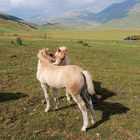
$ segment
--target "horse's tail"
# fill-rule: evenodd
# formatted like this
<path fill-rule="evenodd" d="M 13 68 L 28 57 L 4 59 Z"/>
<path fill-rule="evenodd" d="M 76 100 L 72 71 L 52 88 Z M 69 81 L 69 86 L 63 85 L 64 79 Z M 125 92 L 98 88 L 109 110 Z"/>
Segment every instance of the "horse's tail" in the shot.
<path fill-rule="evenodd" d="M 90 73 L 87 71 L 82 71 L 83 76 L 84 76 L 87 88 L 88 93 L 91 95 L 93 95 L 95 93 L 94 86 L 92 82 L 92 79 Z"/>

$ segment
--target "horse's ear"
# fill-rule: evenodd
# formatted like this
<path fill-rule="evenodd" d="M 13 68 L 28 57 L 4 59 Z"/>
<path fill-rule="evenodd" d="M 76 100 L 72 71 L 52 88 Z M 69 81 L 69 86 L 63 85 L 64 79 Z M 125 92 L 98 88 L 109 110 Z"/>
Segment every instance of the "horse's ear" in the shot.
<path fill-rule="evenodd" d="M 47 51 L 50 49 L 46 48 L 44 49 Z"/>
<path fill-rule="evenodd" d="M 47 48 L 44 49 L 46 54 L 47 52 L 48 54 L 49 49 Z"/>
<path fill-rule="evenodd" d="M 67 47 L 63 46 L 63 52 L 67 52 Z"/>

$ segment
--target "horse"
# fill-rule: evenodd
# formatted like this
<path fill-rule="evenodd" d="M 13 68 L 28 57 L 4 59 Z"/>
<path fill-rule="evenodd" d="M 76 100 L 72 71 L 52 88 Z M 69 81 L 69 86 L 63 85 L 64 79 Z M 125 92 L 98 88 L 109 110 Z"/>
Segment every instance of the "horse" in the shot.
<path fill-rule="evenodd" d="M 82 69 L 82 68 L 75 65 L 58 66 L 52 64 L 55 60 L 52 53 L 51 52 L 48 48 L 40 49 L 37 55 L 38 59 L 37 74 L 36 73 L 37 78 L 41 84 L 41 86 L 44 92 L 46 101 L 46 107 L 45 112 L 48 112 L 50 109 L 49 91 L 49 87 L 51 87 L 55 89 L 60 88 L 66 88 L 66 92 L 70 94 L 75 102 L 77 103 L 82 113 L 83 119 L 83 125 L 81 129 L 82 131 L 86 131 L 89 122 L 88 121 L 88 116 L 87 107 L 90 110 L 92 119 L 92 123 L 94 123 L 96 118 L 95 113 L 93 109 L 93 105 L 92 103 L 91 96 L 89 95 L 93 95 L 95 93 L 94 89 L 94 85 L 93 85 L 91 76 L 89 72 L 85 70 Z"/>
<path fill-rule="evenodd" d="M 56 60 L 54 60 L 56 61 L 52 64 L 61 66 L 64 65 L 69 65 L 69 61 L 68 52 L 67 48 L 64 46 L 60 46 L 55 53 Z"/>
<path fill-rule="evenodd" d="M 69 65 L 69 61 L 68 52 L 67 48 L 64 46 L 60 46 L 55 53 L 55 57 L 56 59 L 54 63 L 52 64 L 60 66 L 66 65 Z M 66 92 L 67 101 L 70 102 L 71 100 L 71 96 L 70 98 L 69 93 Z M 57 92 L 56 88 L 55 91 L 54 95 L 58 95 Z M 54 99 L 56 102 L 57 98 L 56 100 L 57 97 L 55 97 Z M 57 106 L 56 107 L 57 109 Z"/>

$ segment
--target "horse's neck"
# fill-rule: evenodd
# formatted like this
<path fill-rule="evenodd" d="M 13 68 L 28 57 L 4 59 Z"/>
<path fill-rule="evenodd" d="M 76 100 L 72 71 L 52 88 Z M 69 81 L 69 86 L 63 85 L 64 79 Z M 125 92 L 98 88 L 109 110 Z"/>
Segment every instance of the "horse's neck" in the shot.
<path fill-rule="evenodd" d="M 52 63 L 48 63 L 46 60 L 45 62 L 39 59 L 38 62 L 37 70 L 38 69 L 39 70 L 44 68 L 47 69 L 45 68 L 52 66 L 50 65 L 54 65 Z"/>
<path fill-rule="evenodd" d="M 38 70 L 41 69 L 42 65 L 40 60 L 38 60 L 37 70 L 38 68 Z"/>
<path fill-rule="evenodd" d="M 71 64 L 69 62 L 69 58 L 70 57 L 66 56 L 66 61 L 65 59 L 66 65 L 67 65 Z"/>
<path fill-rule="evenodd" d="M 62 65 L 69 65 L 69 59 L 67 55 L 63 61 L 62 60 Z"/>

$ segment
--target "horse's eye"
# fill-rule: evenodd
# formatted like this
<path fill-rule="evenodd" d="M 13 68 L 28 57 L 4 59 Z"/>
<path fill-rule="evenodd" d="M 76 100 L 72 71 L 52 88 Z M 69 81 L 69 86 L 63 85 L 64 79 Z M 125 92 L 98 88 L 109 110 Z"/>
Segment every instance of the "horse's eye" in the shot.
<path fill-rule="evenodd" d="M 53 57 L 53 54 L 52 53 L 48 54 L 52 57 Z"/>

